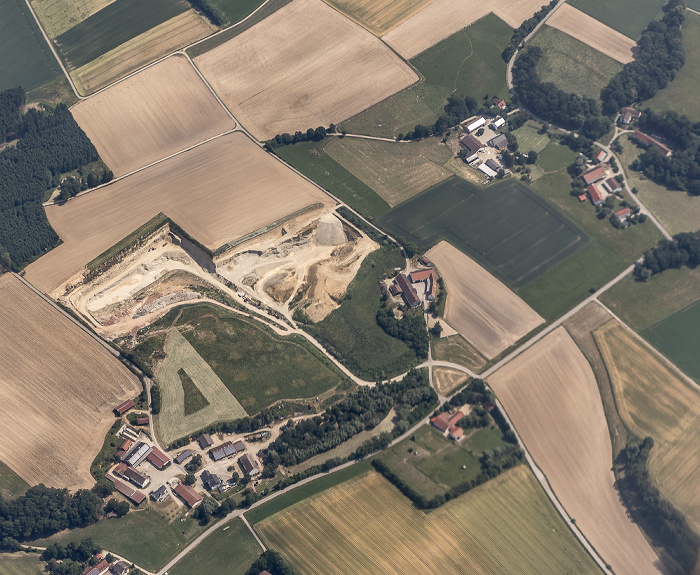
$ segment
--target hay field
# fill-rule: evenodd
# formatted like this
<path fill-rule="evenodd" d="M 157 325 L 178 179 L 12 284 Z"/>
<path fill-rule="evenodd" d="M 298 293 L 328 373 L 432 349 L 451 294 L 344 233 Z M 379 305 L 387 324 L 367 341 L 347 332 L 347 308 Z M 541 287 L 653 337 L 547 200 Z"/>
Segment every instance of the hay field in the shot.
<path fill-rule="evenodd" d="M 415 82 L 418 76 L 377 38 L 319 0 L 295 0 L 249 30 L 197 58 L 196 64 L 236 118 L 261 141 L 280 133 L 296 131 L 342 121 Z"/>
<path fill-rule="evenodd" d="M 446 241 L 442 241 L 425 254 L 435 264 L 446 284 L 448 294 L 445 313 L 445 320 L 458 331 L 486 357 L 492 359 L 545 321 L 511 290 L 472 259 Z"/>
<path fill-rule="evenodd" d="M 533 16 L 542 6 L 542 0 L 495 0 L 491 2 L 483 2 L 479 0 L 436 0 L 387 34 L 382 38 L 403 57 L 409 59 L 413 57 L 492 12 L 513 28 L 517 28 L 523 21 Z"/>
<path fill-rule="evenodd" d="M 162 211 L 208 248 L 213 249 L 314 203 L 335 204 L 330 198 L 277 161 L 241 133 L 237 132 L 212 141 L 110 185 L 72 200 L 61 206 L 50 206 L 46 210 L 50 222 L 63 241 L 61 245 L 27 267 L 27 278 L 45 292 L 51 291 L 98 255 Z"/>
<path fill-rule="evenodd" d="M 655 443 L 649 458 L 649 469 L 662 494 L 680 511 L 684 514 L 696 532 L 700 532 L 700 454 L 697 447 L 700 443 L 700 393 L 655 353 L 648 348 L 638 337 L 615 320 L 611 320 L 593 333 L 606 365 L 613 385 L 617 409 L 626 426 L 638 437 L 652 436 Z"/>
<path fill-rule="evenodd" d="M 443 367 L 433 368 L 433 385 L 436 391 L 441 395 L 446 396 L 452 393 L 465 384 L 469 378 L 468 375 L 461 371 L 455 369 Z"/>
<path fill-rule="evenodd" d="M 111 410 L 120 402 L 139 393 L 141 389 L 137 379 L 97 342 L 44 301 L 14 276 L 7 274 L 0 276 L 0 345 L 3 351 L 0 355 L 0 436 L 5 439 L 0 445 L 0 459 L 32 486 L 41 482 L 49 486 L 75 488 L 91 486 L 94 481 L 90 475 L 90 465 L 102 446 L 105 434 L 114 420 Z"/>
<path fill-rule="evenodd" d="M 219 421 L 239 419 L 249 415 L 206 362 L 176 328 L 170 328 L 166 334 L 164 349 L 167 357 L 159 366 L 155 375 L 162 391 L 162 409 L 156 420 L 158 432 L 164 444 L 169 444 L 179 438 Z M 185 415 L 185 395 L 178 371 L 183 368 L 201 394 L 208 402 L 207 406 L 189 415 Z"/>
<path fill-rule="evenodd" d="M 72 0 L 31 0 L 31 4 L 41 22 L 44 29 L 49 37 L 54 38 L 100 10 L 111 3 L 116 0 L 82 0 L 79 2 Z"/>
<path fill-rule="evenodd" d="M 350 18 L 377 36 L 382 36 L 430 4 L 434 0 L 402 0 L 398 1 L 392 0 L 324 0 L 329 4 L 342 12 Z"/>
<path fill-rule="evenodd" d="M 565 33 L 623 64 L 633 61 L 632 50 L 636 42 L 572 6 L 568 4 L 564 4 L 557 10 L 547 22 L 548 25 Z"/>
<path fill-rule="evenodd" d="M 79 91 L 84 94 L 94 92 L 125 76 L 129 73 L 178 49 L 210 34 L 216 28 L 199 14 L 191 10 L 176 16 L 133 38 L 84 65 L 70 72 Z"/>
<path fill-rule="evenodd" d="M 618 575 L 634 575 L 659 572 L 654 565 L 658 559 L 639 529 L 629 518 L 614 487 L 615 479 L 612 470 L 612 448 L 602 404 L 594 375 L 587 360 L 564 328 L 560 327 L 495 373 L 488 381 L 496 393 L 533 458 L 544 473 L 560 502 L 590 542 Z"/>
<path fill-rule="evenodd" d="M 324 148 L 324 152 L 377 193 L 389 206 L 393 207 L 426 189 L 451 177 L 452 173 L 442 165 L 453 157 L 452 151 L 437 138 L 431 138 L 418 142 L 405 143 L 380 141 L 345 137 L 347 138 L 333 138 Z"/>
<path fill-rule="evenodd" d="M 176 55 L 156 64 L 88 99 L 80 102 L 71 109 L 77 122 L 90 138 L 103 160 L 118 177 L 198 143 L 210 137 L 235 127 L 235 123 L 212 94 L 184 56 Z"/>
<path fill-rule="evenodd" d="M 335 487 L 286 509 L 256 524 L 255 528 L 270 547 L 279 551 L 301 572 L 308 574 L 397 574 L 406 573 L 431 575 L 435 573 L 508 574 L 598 573 L 597 568 L 563 523 L 526 466 L 518 466 L 429 514 L 416 510 L 404 496 L 377 473 L 370 473 Z"/>

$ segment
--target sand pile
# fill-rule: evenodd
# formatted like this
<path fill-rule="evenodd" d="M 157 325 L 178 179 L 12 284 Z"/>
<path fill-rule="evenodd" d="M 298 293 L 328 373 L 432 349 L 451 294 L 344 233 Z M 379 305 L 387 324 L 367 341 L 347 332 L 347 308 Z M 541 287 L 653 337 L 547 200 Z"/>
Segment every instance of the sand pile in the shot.
<path fill-rule="evenodd" d="M 332 213 L 328 213 L 322 217 L 319 221 L 316 234 L 316 241 L 318 245 L 327 246 L 335 246 L 345 244 L 347 241 L 343 228 L 342 222 Z"/>

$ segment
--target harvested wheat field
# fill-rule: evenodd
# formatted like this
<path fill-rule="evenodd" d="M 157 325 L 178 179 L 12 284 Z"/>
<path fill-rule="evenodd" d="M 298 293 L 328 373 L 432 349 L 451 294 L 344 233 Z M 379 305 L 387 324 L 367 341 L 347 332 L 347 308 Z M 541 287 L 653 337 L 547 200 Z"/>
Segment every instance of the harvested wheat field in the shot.
<path fill-rule="evenodd" d="M 491 2 L 484 2 L 480 0 L 436 0 L 385 35 L 383 39 L 403 57 L 409 59 L 413 57 L 492 12 L 513 28 L 517 28 L 525 20 L 532 17 L 542 6 L 542 0 L 495 0 Z"/>
<path fill-rule="evenodd" d="M 92 93 L 114 82 L 139 68 L 212 33 L 216 28 L 200 15 L 191 9 L 162 23 L 100 56 L 94 60 L 72 71 L 71 75 L 79 91 L 83 94 Z"/>
<path fill-rule="evenodd" d="M 459 370 L 445 367 L 435 367 L 432 374 L 433 380 L 433 385 L 436 391 L 441 395 L 446 396 L 452 393 L 465 384 L 469 378 L 467 374 Z"/>
<path fill-rule="evenodd" d="M 114 421 L 112 410 L 116 404 L 141 392 L 139 382 L 122 364 L 90 336 L 43 300 L 15 276 L 7 274 L 0 276 L 0 345 L 3 352 L 0 356 L 0 435 L 4 440 L 0 445 L 0 459 L 32 486 L 41 482 L 49 486 L 73 488 L 90 487 L 94 482 L 89 472 L 91 463 L 102 447 L 105 434 Z"/>
<path fill-rule="evenodd" d="M 586 44 L 606 55 L 624 64 L 633 60 L 632 51 L 636 42 L 572 6 L 564 3 L 551 17 L 547 22 L 547 24 L 561 31 Z"/>
<path fill-rule="evenodd" d="M 415 82 L 419 77 L 377 38 L 320 0 L 295 0 L 247 31 L 194 60 L 200 70 L 240 123 L 261 140 L 270 139 L 277 134 L 337 123 L 363 110 Z"/>
<path fill-rule="evenodd" d="M 377 36 L 383 35 L 431 3 L 434 0 L 324 0 L 342 12 Z"/>
<path fill-rule="evenodd" d="M 46 210 L 49 221 L 63 241 L 61 245 L 27 267 L 27 278 L 46 293 L 53 290 L 97 256 L 162 211 L 209 249 L 214 249 L 312 204 L 335 205 L 332 199 L 277 161 L 241 133 L 237 132 L 214 140 L 98 190 L 75 198 L 62 205 L 50 205 Z"/>
<path fill-rule="evenodd" d="M 372 472 L 307 499 L 256 524 L 256 529 L 268 546 L 280 551 L 300 572 L 307 574 L 433 574 L 437 573 L 504 574 L 568 574 L 598 573 L 596 565 L 574 538 L 546 497 L 527 466 L 521 465 L 428 514 L 416 510 L 402 494 L 380 475 Z"/>
<path fill-rule="evenodd" d="M 487 380 L 499 398 L 530 453 L 547 478 L 558 499 L 592 545 L 618 575 L 635 575 L 659 573 L 658 559 L 639 529 L 629 518 L 614 487 L 615 479 L 612 470 L 612 450 L 606 421 L 595 377 L 586 359 L 564 328 L 560 327 L 499 370 Z"/>
<path fill-rule="evenodd" d="M 655 443 L 649 458 L 649 469 L 662 494 L 678 509 L 683 513 L 696 531 L 700 533 L 700 453 L 700 391 L 669 365 L 634 334 L 613 319 L 593 333 L 606 365 L 612 382 L 617 408 L 626 426 L 640 438 L 651 436 Z"/>
<path fill-rule="evenodd" d="M 164 348 L 167 357 L 159 366 L 156 373 L 156 378 L 162 389 L 162 409 L 156 420 L 159 436 L 166 445 L 179 438 L 219 421 L 239 419 L 249 415 L 208 364 L 175 327 L 167 331 Z M 181 368 L 185 371 L 206 401 L 207 405 L 190 414 L 185 415 L 185 394 L 178 372 Z"/>
<path fill-rule="evenodd" d="M 53 38 L 61 34 L 113 2 L 115 0 L 82 0 L 78 1 L 70 0 L 31 0 L 31 5 L 41 22 L 42 26 L 48 35 Z"/>
<path fill-rule="evenodd" d="M 210 137 L 235 127 L 235 123 L 202 81 L 190 63 L 184 56 L 176 55 L 156 64 L 88 99 L 78 103 L 71 110 L 76 120 L 96 146 L 101 157 L 117 176 L 123 175 L 196 144 Z"/>
<path fill-rule="evenodd" d="M 512 345 L 545 321 L 510 289 L 469 257 L 446 241 L 442 241 L 425 254 L 435 264 L 446 284 L 448 294 L 445 311 L 445 320 L 467 339 L 481 353 L 490 360 Z"/>

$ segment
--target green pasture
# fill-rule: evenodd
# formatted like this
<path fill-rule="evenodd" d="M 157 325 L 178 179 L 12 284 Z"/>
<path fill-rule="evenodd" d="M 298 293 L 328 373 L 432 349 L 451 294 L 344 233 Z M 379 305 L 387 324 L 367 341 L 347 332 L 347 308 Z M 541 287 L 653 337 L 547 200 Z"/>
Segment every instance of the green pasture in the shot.
<path fill-rule="evenodd" d="M 564 260 L 586 243 L 586 235 L 547 202 L 531 192 L 527 186 L 514 178 L 486 187 L 479 187 L 458 178 L 452 178 L 407 201 L 381 216 L 378 221 L 392 235 L 415 243 L 422 249 L 426 250 L 444 239 L 475 259 L 497 276 L 514 287 L 525 285 L 554 265 Z"/>
<path fill-rule="evenodd" d="M 40 560 L 38 554 L 13 553 L 15 554 L 0 554 L 0 572 L 4 575 L 41 575 L 44 571 L 44 565 Z"/>
<path fill-rule="evenodd" d="M 242 20 L 248 16 L 265 1 L 263 0 L 211 0 L 212 5 L 213 5 L 221 11 L 226 18 L 229 24 L 234 24 Z"/>
<path fill-rule="evenodd" d="M 237 518 L 219 527 L 216 532 L 210 535 L 200 544 L 169 570 L 170 575 L 244 575 L 263 551 L 250 531 L 241 519 Z"/>
<path fill-rule="evenodd" d="M 30 486 L 18 475 L 5 464 L 0 461 L 0 495 L 5 498 L 11 498 L 20 496 L 24 494 Z"/>
<path fill-rule="evenodd" d="M 79 68 L 120 45 L 164 22 L 190 9 L 190 4 L 185 0 L 116 0 L 56 38 L 59 49 L 67 62 L 73 68 Z"/>
<path fill-rule="evenodd" d="M 700 355 L 698 351 L 698 342 L 700 342 L 700 302 L 696 302 L 649 328 L 642 331 L 641 335 L 678 366 L 682 370 L 700 383 Z"/>
<path fill-rule="evenodd" d="M 576 155 L 571 149 L 558 143 L 557 141 L 551 141 L 543 151 L 539 155 L 536 164 L 545 174 L 557 172 L 563 168 L 570 165 L 574 162 Z"/>
<path fill-rule="evenodd" d="M 323 142 L 304 142 L 278 148 L 274 151 L 278 156 L 366 217 L 373 219 L 389 209 L 389 205 L 375 192 L 332 158 L 323 149 L 331 140 Z"/>
<path fill-rule="evenodd" d="M 544 25 L 528 45 L 541 46 L 543 54 L 538 66 L 538 76 L 544 82 L 551 82 L 561 89 L 594 99 L 599 100 L 601 91 L 622 68 L 622 64 L 582 42 L 552 27 Z"/>
<path fill-rule="evenodd" d="M 518 143 L 518 151 L 526 153 L 532 150 L 539 154 L 543 152 L 550 142 L 550 138 L 548 134 L 540 134 L 541 124 L 530 121 L 512 132 L 516 136 Z"/>
<path fill-rule="evenodd" d="M 510 40 L 512 29 L 495 15 L 489 14 L 468 27 L 456 33 L 417 56 L 409 62 L 423 75 L 424 80 L 390 97 L 341 124 L 341 128 L 349 132 L 384 137 L 392 137 L 412 130 L 416 124 L 431 125 L 442 113 L 448 97 L 453 93 L 476 98 L 479 103 L 485 102 L 491 105 L 490 98 L 497 95 L 509 102 L 509 94 L 506 84 L 506 66 L 500 55 Z"/>
<path fill-rule="evenodd" d="M 687 11 L 682 31 L 684 45 L 686 52 L 686 59 L 684 65 L 669 86 L 662 90 L 653 98 L 644 104 L 657 111 L 672 110 L 685 115 L 695 122 L 700 121 L 700 99 L 698 95 L 700 88 L 700 15 Z M 700 10 L 700 0 L 697 1 L 698 6 L 697 10 Z M 690 6 L 691 2 L 685 2 Z"/>
<path fill-rule="evenodd" d="M 173 326 L 184 328 L 183 335 L 206 362 L 250 415 L 282 399 L 307 398 L 319 395 L 338 385 L 342 379 L 342 375 L 332 363 L 301 336 L 295 335 L 284 337 L 279 336 L 252 319 L 244 318 L 221 307 L 209 304 L 200 304 L 172 310 L 151 327 L 159 343 L 162 338 L 161 329 Z M 135 351 L 144 360 L 153 346 L 146 344 L 150 338 L 145 334 L 146 343 Z"/>
<path fill-rule="evenodd" d="M 0 0 L 0 63 L 0 91 L 19 86 L 28 91 L 39 87 L 53 80 L 61 73 L 59 65 L 45 41 L 24 0 Z"/>
<path fill-rule="evenodd" d="M 518 294 L 546 319 L 555 319 L 621 272 L 635 261 L 661 238 L 661 234 L 650 221 L 623 229 L 616 229 L 606 220 L 599 220 L 590 202 L 580 202 L 570 194 L 570 178 L 564 169 L 542 177 L 532 184 L 531 188 L 539 196 L 551 202 L 566 218 L 577 226 L 588 239 L 587 245 L 568 259 L 550 268 L 527 285 L 518 290 Z"/>
<path fill-rule="evenodd" d="M 183 521 L 185 514 L 175 510 L 170 517 L 153 509 L 133 510 L 121 518 L 104 519 L 88 527 L 64 531 L 44 540 L 38 540 L 33 543 L 39 546 L 45 546 L 51 543 L 59 543 L 64 545 L 71 541 L 76 542 L 89 537 L 97 544 L 106 549 L 125 557 L 150 571 L 156 571 L 162 567 L 204 530 L 195 519 L 188 517 Z M 176 509 L 176 504 L 172 501 L 166 504 L 157 504 L 161 506 L 167 505 L 168 509 Z"/>
<path fill-rule="evenodd" d="M 661 14 L 665 0 L 569 0 L 569 3 L 573 6 L 630 38 L 638 40 L 642 32 L 651 21 L 658 18 Z"/>
<path fill-rule="evenodd" d="M 307 330 L 354 373 L 364 379 L 377 380 L 395 376 L 415 366 L 418 362 L 416 355 L 404 342 L 387 334 L 376 322 L 376 314 L 381 305 L 379 283 L 384 277 L 395 274 L 394 268 L 403 268 L 406 264 L 398 248 L 383 247 L 367 256 L 349 287 L 345 298 L 339 307 L 320 322 L 306 326 Z"/>

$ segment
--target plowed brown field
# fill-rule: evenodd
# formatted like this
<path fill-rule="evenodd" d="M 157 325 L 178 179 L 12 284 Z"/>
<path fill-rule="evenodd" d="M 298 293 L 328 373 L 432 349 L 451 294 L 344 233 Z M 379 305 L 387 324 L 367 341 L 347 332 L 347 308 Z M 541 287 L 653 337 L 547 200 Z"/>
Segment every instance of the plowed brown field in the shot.
<path fill-rule="evenodd" d="M 76 120 L 94 143 L 105 163 L 119 176 L 175 153 L 234 127 L 235 123 L 217 101 L 185 57 L 176 55 L 144 70 L 73 107 L 72 112 Z"/>
<path fill-rule="evenodd" d="M 447 242 L 442 241 L 426 253 L 427 258 L 434 262 L 447 285 L 447 299 L 445 313 L 445 320 L 458 331 L 484 355 L 491 359 L 512 345 L 545 320 L 505 285 L 466 255 Z"/>
<path fill-rule="evenodd" d="M 627 63 L 633 60 L 632 50 L 636 44 L 636 42 L 572 6 L 568 4 L 564 4 L 557 10 L 547 22 L 547 24 L 571 36 L 614 59 L 622 63 Z"/>
<path fill-rule="evenodd" d="M 498 396 L 535 461 L 544 473 L 561 503 L 593 546 L 618 575 L 659 574 L 658 559 L 639 529 L 629 518 L 614 487 L 615 479 L 612 470 L 612 450 L 603 408 L 594 375 L 586 359 L 564 328 L 560 327 L 495 373 L 488 381 Z"/>
<path fill-rule="evenodd" d="M 236 118 L 260 140 L 267 140 L 277 134 L 337 123 L 363 110 L 415 82 L 419 77 L 377 38 L 320 0 L 295 0 L 247 31 L 197 58 L 196 64 Z"/>
<path fill-rule="evenodd" d="M 12 274 L 0 275 L 0 425 L 0 459 L 30 484 L 44 483 L 49 486 L 73 488 L 88 487 L 94 482 L 89 473 L 90 465 L 102 446 L 105 434 L 115 419 L 110 410 L 120 402 L 141 392 L 138 380 L 114 357 L 92 338 L 42 299 Z"/>
<path fill-rule="evenodd" d="M 542 7 L 542 0 L 494 0 L 490 2 L 484 2 L 480 0 L 436 0 L 385 35 L 384 40 L 405 58 L 409 59 L 413 57 L 492 12 L 515 29 Z"/>
<path fill-rule="evenodd" d="M 27 278 L 46 293 L 53 290 L 97 256 L 162 211 L 208 248 L 213 249 L 314 203 L 335 205 L 332 199 L 277 161 L 241 133 L 236 132 L 207 143 L 98 190 L 73 199 L 61 206 L 53 205 L 46 210 L 50 222 L 63 241 L 61 245 L 27 267 Z"/>

